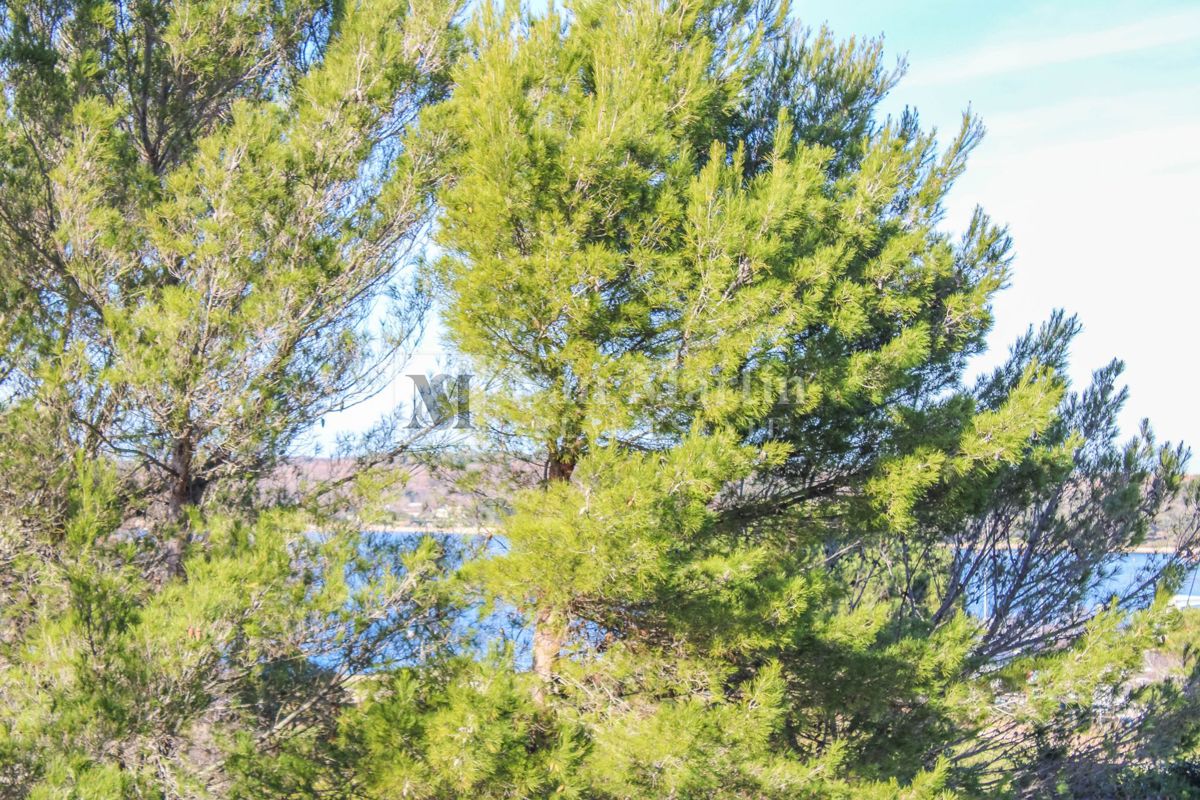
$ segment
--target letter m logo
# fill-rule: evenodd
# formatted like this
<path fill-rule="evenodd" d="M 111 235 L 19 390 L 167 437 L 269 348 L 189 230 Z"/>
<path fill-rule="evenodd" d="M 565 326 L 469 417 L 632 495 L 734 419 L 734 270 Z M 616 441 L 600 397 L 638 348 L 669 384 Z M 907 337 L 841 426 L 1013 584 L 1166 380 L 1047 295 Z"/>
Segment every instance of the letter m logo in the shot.
<path fill-rule="evenodd" d="M 444 428 L 452 424 L 455 429 L 471 428 L 470 409 L 470 374 L 453 375 L 439 374 L 430 379 L 422 374 L 408 374 L 408 378 L 414 383 L 413 411 L 408 427 L 414 429 L 429 427 Z"/>

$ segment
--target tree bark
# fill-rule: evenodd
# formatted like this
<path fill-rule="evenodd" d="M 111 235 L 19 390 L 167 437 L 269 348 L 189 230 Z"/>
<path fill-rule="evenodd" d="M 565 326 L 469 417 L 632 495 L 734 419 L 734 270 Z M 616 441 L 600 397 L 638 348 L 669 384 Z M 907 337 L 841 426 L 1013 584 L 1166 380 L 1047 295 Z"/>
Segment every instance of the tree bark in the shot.
<path fill-rule="evenodd" d="M 533 672 L 536 678 L 533 695 L 536 702 L 543 702 L 549 687 L 554 679 L 555 666 L 566 639 L 566 621 L 559 611 L 549 606 L 541 606 L 535 614 L 533 636 Z M 574 467 L 574 460 L 563 457 L 557 447 L 551 446 L 550 451 L 550 458 L 547 470 L 547 483 L 570 480 Z"/>
<path fill-rule="evenodd" d="M 194 450 L 190 438 L 182 437 L 176 441 L 172 451 L 170 465 L 173 474 L 170 487 L 169 506 L 170 523 L 177 528 L 164 544 L 164 563 L 167 577 L 184 577 L 184 561 L 187 546 L 190 540 L 190 526 L 188 518 L 188 509 L 199 504 L 206 482 L 193 475 Z"/>
<path fill-rule="evenodd" d="M 533 695 L 536 702 L 543 702 L 554 677 L 555 666 L 565 640 L 565 632 L 562 621 L 552 609 L 542 608 L 536 614 L 533 636 L 533 671 L 536 678 Z"/>

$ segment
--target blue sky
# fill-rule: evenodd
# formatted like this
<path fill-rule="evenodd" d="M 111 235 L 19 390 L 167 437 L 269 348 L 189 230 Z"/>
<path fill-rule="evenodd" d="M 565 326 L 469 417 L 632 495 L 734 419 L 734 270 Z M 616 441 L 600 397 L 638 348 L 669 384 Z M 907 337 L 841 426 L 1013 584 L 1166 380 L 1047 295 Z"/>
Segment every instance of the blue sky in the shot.
<path fill-rule="evenodd" d="M 910 70 L 888 102 L 889 111 L 915 106 L 925 123 L 951 135 L 968 105 L 982 118 L 989 132 L 950 197 L 946 228 L 959 231 L 977 203 L 1012 229 L 1016 255 L 1012 286 L 998 298 L 990 352 L 975 364 L 981 370 L 1002 358 L 1011 340 L 1059 306 L 1080 315 L 1085 328 L 1074 349 L 1072 377 L 1077 385 L 1114 357 L 1125 359 L 1131 396 L 1122 425 L 1130 433 L 1148 416 L 1161 438 L 1196 444 L 1198 454 L 1191 471 L 1200 471 L 1200 380 L 1188 354 L 1200 312 L 1200 198 L 1200 2 L 989 2 L 942 0 L 903 3 L 892 0 L 797 2 L 796 14 L 809 25 L 827 22 L 838 36 L 883 36 L 890 56 L 907 58 Z M 410 399 L 411 388 L 402 378 L 373 401 L 330 420 L 323 439 L 334 431 L 363 427 L 369 415 Z M 432 342 L 397 374 L 434 369 L 440 353 Z"/>
<path fill-rule="evenodd" d="M 798 3 L 798 14 L 811 25 L 826 21 L 839 35 L 884 35 L 887 51 L 908 58 L 909 72 L 889 101 L 891 109 L 916 106 L 925 122 L 949 133 L 968 104 L 982 118 L 989 132 L 951 196 L 947 227 L 959 230 L 976 203 L 1012 228 L 1016 255 L 1012 285 L 998 300 L 990 354 L 979 361 L 980 369 L 1002 357 L 1009 343 L 1030 323 L 1043 319 L 1057 306 L 1079 314 L 1085 328 L 1074 349 L 1072 377 L 1081 384 L 1095 368 L 1118 356 L 1126 362 L 1131 398 L 1122 426 L 1130 432 L 1147 416 L 1161 437 L 1200 445 L 1200 378 L 1188 354 L 1200 315 L 1200 198 L 1200 2 L 899 2 L 858 1 Z"/>

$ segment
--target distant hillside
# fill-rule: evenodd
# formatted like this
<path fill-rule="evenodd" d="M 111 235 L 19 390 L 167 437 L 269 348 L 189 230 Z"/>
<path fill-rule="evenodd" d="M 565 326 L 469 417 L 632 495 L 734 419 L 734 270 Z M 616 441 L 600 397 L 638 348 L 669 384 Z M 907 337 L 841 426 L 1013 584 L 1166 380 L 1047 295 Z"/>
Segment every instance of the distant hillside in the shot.
<path fill-rule="evenodd" d="M 427 528 L 473 528 L 487 522 L 487 515 L 480 512 L 480 498 L 460 490 L 449 476 L 432 474 L 424 465 L 400 463 L 395 468 L 407 478 L 386 504 L 386 512 L 392 516 L 396 530 Z M 1172 548 L 1189 526 L 1195 524 L 1193 518 L 1195 510 L 1184 500 L 1200 477 L 1196 475 L 1188 478 L 1188 485 L 1153 524 L 1144 544 L 1146 548 Z M 322 458 L 304 458 L 290 461 L 279 473 L 278 484 L 281 488 L 295 489 L 303 482 L 311 483 L 338 479 L 349 474 L 352 461 Z M 522 470 L 532 474 L 532 469 L 525 465 Z"/>

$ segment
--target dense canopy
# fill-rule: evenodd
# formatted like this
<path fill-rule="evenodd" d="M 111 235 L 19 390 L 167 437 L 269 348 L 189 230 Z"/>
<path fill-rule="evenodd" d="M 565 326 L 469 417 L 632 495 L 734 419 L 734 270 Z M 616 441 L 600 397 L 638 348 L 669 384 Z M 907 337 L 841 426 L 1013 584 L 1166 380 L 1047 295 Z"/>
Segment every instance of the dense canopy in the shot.
<path fill-rule="evenodd" d="M 1062 312 L 1031 328 L 994 372 L 972 376 L 1013 260 L 1009 235 L 980 209 L 964 232 L 946 230 L 942 206 L 984 129 L 970 114 L 948 134 L 879 109 L 902 75 L 879 41 L 843 41 L 777 0 L 586 0 L 538 11 L 495 3 L 273 0 L 6 1 L 0 58 L 0 704 L 0 798 L 733 798 L 1160 797 L 1198 793 L 1194 618 L 1167 604 L 1196 543 L 1183 447 L 1119 434 L 1120 362 L 1099 367 L 1088 387 L 1070 386 L 1065 365 L 1079 323 Z M 372 425 L 320 469 L 304 458 L 325 417 L 377 392 L 425 329 L 427 315 L 472 384 L 470 434 L 410 428 L 403 410 Z M 479 536 L 387 534 L 387 509 L 417 469 L 453 482 L 487 523 Z M 1142 545 L 1160 552 L 1130 572 L 1128 552 Z"/>

